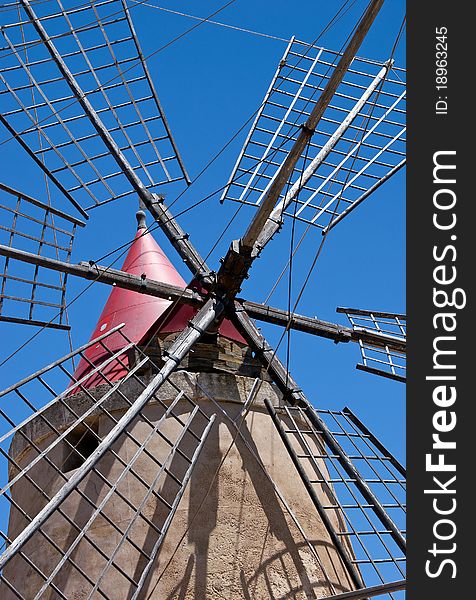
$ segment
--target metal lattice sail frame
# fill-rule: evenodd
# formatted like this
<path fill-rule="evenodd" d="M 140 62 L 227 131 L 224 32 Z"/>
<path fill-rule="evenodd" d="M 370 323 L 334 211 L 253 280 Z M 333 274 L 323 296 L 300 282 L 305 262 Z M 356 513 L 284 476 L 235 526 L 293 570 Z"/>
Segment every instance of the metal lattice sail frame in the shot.
<path fill-rule="evenodd" d="M 26 251 L 32 251 L 39 256 L 59 260 L 69 264 L 77 226 L 84 227 L 83 221 L 10 187 L 0 183 L 0 244 L 7 248 L 14 248 Z M 35 325 L 63 329 L 70 328 L 65 319 L 67 274 L 63 272 L 54 273 L 49 269 L 34 264 L 28 265 L 7 255 L 0 258 L 0 321 Z"/>
<path fill-rule="evenodd" d="M 319 129 L 309 142 L 307 151 L 296 164 L 295 169 L 281 195 L 273 214 L 278 223 L 286 215 L 316 226 L 327 232 L 405 165 L 405 71 L 394 66 L 391 60 L 385 63 L 355 57 L 320 120 Z M 259 206 L 285 157 L 294 143 L 315 99 L 324 89 L 338 61 L 339 53 L 292 39 L 285 52 L 246 139 L 221 200 L 230 200 L 254 206 Z"/>
<path fill-rule="evenodd" d="M 342 411 L 316 410 L 294 406 L 286 406 L 279 412 L 267 401 L 266 406 L 291 457 L 319 513 L 334 535 L 334 541 L 356 581 L 362 581 L 369 586 L 405 578 L 406 471 L 402 466 L 373 434 L 367 429 L 350 409 L 346 408 Z M 311 448 L 311 440 L 321 449 L 318 455 Z M 323 502 L 319 497 L 318 491 L 324 491 L 327 499 Z M 338 528 L 332 526 L 332 518 L 341 524 Z"/>
<path fill-rule="evenodd" d="M 355 333 L 362 336 L 359 340 L 359 344 L 363 362 L 357 365 L 358 369 L 402 382 L 406 380 L 406 315 L 395 313 L 338 307 L 337 312 L 345 314 L 348 318 Z M 377 334 L 368 339 L 364 338 L 367 333 Z"/>
<path fill-rule="evenodd" d="M 141 50 L 126 2 L 122 0 L 106 0 L 68 7 L 69 1 L 55 0 L 55 6 L 20 0 L 25 20 L 2 27 L 0 87 L 3 108 L 0 120 L 72 203 L 81 211 L 132 194 L 138 187 L 152 191 L 162 184 L 189 179 L 166 120 Z"/>
<path fill-rule="evenodd" d="M 13 557 L 21 556 L 30 538 L 38 532 L 40 527 L 59 506 L 64 496 L 77 490 L 77 486 L 110 449 L 111 445 L 127 428 L 162 386 L 170 383 L 169 377 L 208 328 L 227 316 L 239 330 L 281 392 L 290 410 L 302 406 L 310 420 L 318 418 L 316 431 L 325 438 L 327 445 L 332 438 L 322 419 L 318 417 L 310 402 L 276 355 L 250 317 L 254 310 L 259 319 L 268 312 L 268 320 L 302 329 L 340 341 L 355 340 L 359 335 L 354 330 L 304 317 L 283 315 L 283 311 L 237 299 L 236 296 L 256 257 L 271 238 L 260 244 L 260 237 L 271 220 L 272 212 L 291 174 L 304 151 L 369 28 L 381 6 L 383 0 L 372 0 L 348 45 L 284 161 L 279 168 L 248 229 L 240 240 L 233 242 L 217 273 L 213 274 L 173 218 L 165 204 L 151 194 L 124 164 L 120 165 L 127 177 L 193 274 L 201 277 L 204 285 L 203 294 L 182 290 L 118 272 L 108 273 L 97 266 L 88 268 L 84 265 L 65 266 L 61 261 L 44 261 L 53 269 L 120 285 L 129 289 L 140 289 L 160 296 L 167 292 L 199 307 L 198 312 L 170 346 L 160 366 L 152 375 L 146 386 L 119 420 L 99 443 L 95 451 L 86 459 L 78 470 L 47 503 L 18 536 L 13 540 L 0 558 L 0 567 L 4 567 Z M 370 586 L 365 582 L 356 583 L 358 590 L 336 596 L 347 600 L 391 593 L 404 588 L 404 581 L 394 580 Z M 1 248 L 1 252 L 26 262 L 41 263 L 42 259 L 30 253 Z M 398 540 L 399 549 L 404 550 L 404 541 L 400 531 L 390 524 L 389 529 Z M 374 502 L 374 507 L 387 524 L 385 508 Z M 112 146 L 111 153 L 119 165 L 122 158 Z M 382 335 L 374 332 L 365 332 L 365 336 Z M 367 498 L 374 498 L 376 494 L 366 491 Z M 94 113 L 88 116 L 94 121 Z"/>
<path fill-rule="evenodd" d="M 37 583 L 37 598 L 52 591 L 64 597 L 54 581 L 65 565 L 77 572 L 90 596 L 108 598 L 101 585 L 107 573 L 113 571 L 116 584 L 128 590 L 131 598 L 137 598 L 145 582 L 186 486 L 214 419 L 179 389 L 172 390 L 173 401 L 164 403 L 146 383 L 158 369 L 153 360 L 127 339 L 120 325 L 15 385 L 0 393 L 0 452 L 7 461 L 8 469 L 3 475 L 0 504 L 7 505 L 25 525 L 15 540 L 10 540 L 5 532 L 1 532 L 6 549 L 2 554 L 0 580 L 22 599 L 21 584 L 14 577 L 19 564 L 25 561 Z M 76 534 L 68 544 L 59 544 L 52 539 L 48 523 L 53 516 L 71 527 Z M 118 543 L 95 539 L 93 527 L 103 521 L 107 522 L 118 536 Z M 80 546 L 93 554 L 101 569 L 93 580 L 81 560 Z M 115 523 L 108 514 L 109 507 L 119 502 L 131 517 L 127 526 Z M 52 556 L 46 573 L 35 561 L 35 545 L 40 538 L 47 546 L 42 550 Z M 71 358 L 81 358 L 89 363 L 90 369 L 78 380 L 67 367 Z M 86 350 L 94 346 L 103 349 L 100 363 L 91 363 Z M 89 508 L 87 523 L 77 508 L 81 503 Z M 92 482 L 103 490 L 100 499 L 91 494 Z M 144 508 L 155 502 L 156 508 L 152 521 Z M 112 458 L 121 468 L 110 473 L 107 464 Z M 39 496 L 44 500 L 42 511 L 30 500 Z M 118 351 L 112 350 L 119 335 L 124 346 Z M 122 406 L 127 418 L 115 416 L 118 404 Z M 140 494 L 131 494 L 131 482 L 140 489 Z M 38 426 L 42 429 L 41 442 L 37 442 Z M 46 472 L 49 479 L 47 486 L 41 478 Z M 79 393 L 83 397 L 80 403 L 75 401 Z M 130 573 L 127 564 L 136 565 Z M 131 552 L 137 560 L 130 561 Z M 144 537 L 144 523 L 148 532 Z"/>

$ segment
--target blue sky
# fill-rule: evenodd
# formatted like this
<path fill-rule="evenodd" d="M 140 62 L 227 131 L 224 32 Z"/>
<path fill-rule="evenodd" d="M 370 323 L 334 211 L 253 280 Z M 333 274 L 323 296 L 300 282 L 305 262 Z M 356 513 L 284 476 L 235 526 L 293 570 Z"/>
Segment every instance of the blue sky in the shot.
<path fill-rule="evenodd" d="M 259 106 L 287 43 L 205 23 L 151 58 L 148 64 L 175 137 L 192 179 Z M 405 218 L 404 173 L 400 172 L 330 234 L 297 312 L 345 324 L 343 317 L 334 313 L 337 305 L 405 312 Z M 341 409 L 348 404 L 401 459 L 404 454 L 404 385 L 355 370 L 360 357 L 356 345 L 344 345 L 294 332 L 291 338 L 291 371 L 312 402 L 321 408 Z M 293 35 L 303 41 L 312 41 L 340 6 L 342 2 L 302 0 L 298 2 L 238 0 L 213 19 L 287 39 Z M 135 201 L 121 201 L 93 210 L 87 228 L 79 232 L 72 261 L 98 258 L 131 238 L 135 230 Z M 67 339 L 63 332 L 45 331 L 0 369 L 1 389 L 68 352 Z M 136 6 L 131 10 L 145 56 L 169 42 L 196 22 L 183 17 L 172 15 L 147 6 Z M 202 254 L 206 255 L 237 205 L 219 205 L 217 195 L 179 219 Z M 289 252 L 289 225 L 256 264 L 242 294 L 253 300 L 263 302 Z M 387 0 L 358 55 L 384 60 L 388 58 L 403 16 L 405 3 L 400 0 Z M 0 178 L 4 182 L 41 198 L 44 192 L 43 181 L 34 165 L 13 141 L 1 146 Z M 181 211 L 226 183 L 246 131 L 177 202 L 173 212 Z M 74 346 L 87 342 L 110 289 L 97 283 L 70 310 Z M 367 2 L 357 1 L 347 15 L 319 41 L 328 48 L 339 49 Z M 0 362 L 34 333 L 33 328 L 1 324 L 2 338 Z M 222 2 L 149 1 L 154 4 L 204 17 L 216 10 Z M 297 291 L 322 236 L 317 230 L 309 238 L 295 271 Z M 254 212 L 245 210 L 208 262 L 215 267 L 232 238 L 238 238 Z M 188 275 L 159 231 L 154 235 L 187 280 Z M 286 308 L 286 282 L 271 299 L 273 304 Z M 282 330 L 263 324 L 263 330 L 272 344 L 278 340 Z M 83 281 L 70 279 L 70 299 L 87 284 Z M 396 65 L 405 66 L 404 43 L 396 49 Z M 283 342 L 279 354 L 285 359 L 287 345 Z M 166 195 L 169 202 L 175 199 L 175 189 Z M 1 131 L 0 141 L 7 136 Z"/>

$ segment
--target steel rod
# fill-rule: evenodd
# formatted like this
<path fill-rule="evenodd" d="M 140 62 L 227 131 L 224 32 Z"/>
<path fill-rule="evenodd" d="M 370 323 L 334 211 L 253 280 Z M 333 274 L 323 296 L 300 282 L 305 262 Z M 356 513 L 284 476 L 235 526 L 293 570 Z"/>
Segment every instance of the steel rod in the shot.
<path fill-rule="evenodd" d="M 0 315 L 0 321 L 23 325 L 27 325 L 59 330 L 66 331 L 70 330 L 72 328 L 68 325 L 55 323 L 38 320 L 34 319 L 30 319 L 17 317 L 11 317 Z"/>
<path fill-rule="evenodd" d="M 372 314 L 376 317 L 386 318 L 391 319 L 398 318 L 405 319 L 406 315 L 403 313 L 397 313 L 381 311 L 370 310 L 353 308 L 343 307 L 337 307 L 336 312 L 344 314 L 349 314 L 353 315 L 366 316 L 370 317 Z"/>

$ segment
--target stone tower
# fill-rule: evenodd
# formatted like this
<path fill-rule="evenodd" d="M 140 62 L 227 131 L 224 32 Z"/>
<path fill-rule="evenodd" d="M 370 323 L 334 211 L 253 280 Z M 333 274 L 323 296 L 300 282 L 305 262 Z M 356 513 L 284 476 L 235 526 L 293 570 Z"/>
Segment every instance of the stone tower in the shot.
<path fill-rule="evenodd" d="M 171 405 L 180 389 L 187 396 L 177 401 L 176 410 L 184 420 L 192 411 L 186 398 L 192 399 L 206 415 L 217 414 L 149 575 L 142 597 L 152 600 L 233 600 L 306 599 L 317 598 L 352 589 L 351 581 L 325 527 L 313 505 L 263 402 L 266 397 L 279 409 L 282 399 L 234 326 L 225 320 L 217 330 L 208 332 L 146 408 L 141 419 L 134 420 L 127 433 L 140 440 L 147 421 L 153 424 L 163 415 L 159 406 Z M 103 515 L 89 528 L 87 539 L 79 536 L 72 562 L 66 562 L 43 597 L 77 600 L 90 597 L 120 600 L 132 597 L 131 578 L 136 580 L 157 535 L 151 525 L 165 522 L 164 509 L 153 496 L 141 505 L 144 487 L 135 477 L 127 473 L 121 482 L 121 498 L 113 497 Z M 124 321 L 127 336 L 157 362 L 193 314 L 193 308 L 117 288 L 112 291 L 91 339 Z M 48 538 L 38 533 L 26 544 L 22 552 L 47 575 L 58 562 L 58 548 L 65 548 L 79 535 L 72 523 L 83 526 L 109 490 L 97 473 L 90 473 L 81 485 L 91 502 L 74 491 L 62 504 L 62 513 L 52 516 L 45 527 Z M 150 234 L 146 233 L 143 215 L 139 214 L 138 233 L 123 265 L 124 271 L 185 287 L 185 283 Z M 12 540 L 27 523 L 23 513 L 33 518 L 45 503 L 38 489 L 21 479 L 11 491 L 17 506 L 10 514 L 9 535 Z M 21 469 L 36 457 L 24 440 L 31 438 L 40 449 L 50 444 L 51 428 L 38 416 L 14 437 L 9 453 Z M 25 598 L 34 598 L 43 581 L 27 561 L 15 558 L 7 564 L 8 577 Z M 96 468 L 110 478 L 123 470 L 135 448 L 127 436 L 114 447 L 123 464 L 105 455 Z M 88 381 L 88 393 L 71 388 L 67 403 L 80 415 L 104 387 L 102 380 L 93 378 Z M 31 478 L 51 495 L 65 481 L 42 459 L 31 470 Z M 133 380 L 125 387 L 127 398 L 112 395 L 106 409 L 118 419 L 140 390 Z M 93 345 L 75 371 L 78 379 L 101 360 L 102 348 Z M 48 411 L 47 419 L 59 431 L 67 429 L 72 414 L 55 406 Z M 102 439 L 112 427 L 110 419 L 94 411 L 87 420 Z M 118 533 L 115 525 L 127 531 L 136 506 L 145 516 L 129 530 L 127 541 L 114 556 Z M 144 481 L 152 482 L 156 471 L 146 454 L 134 464 Z M 77 458 L 65 459 L 65 447 L 57 445 L 57 459 L 67 477 L 78 468 Z M 154 440 L 146 449 L 161 462 L 166 462 L 168 449 L 161 440 Z M 82 431 L 76 432 L 83 457 L 94 450 L 95 442 Z M 173 496 L 172 483 L 166 478 L 160 481 L 162 497 Z M 252 403 L 243 410 L 257 377 L 262 381 Z M 177 422 L 171 417 L 165 421 L 164 432 L 173 437 Z M 111 565 L 102 578 L 99 590 L 94 591 L 92 584 L 104 570 L 111 555 Z M 116 366 L 107 375 L 113 381 L 125 375 Z M 117 352 L 123 340 L 113 334 L 111 344 Z M 1 590 L 1 597 L 9 600 L 15 596 L 6 588 Z M 336 531 L 345 526 L 331 513 Z M 322 500 L 329 502 L 329 491 L 321 490 Z M 140 375 L 146 382 L 152 374 L 145 372 Z M 322 454 L 310 438 L 313 452 Z"/>

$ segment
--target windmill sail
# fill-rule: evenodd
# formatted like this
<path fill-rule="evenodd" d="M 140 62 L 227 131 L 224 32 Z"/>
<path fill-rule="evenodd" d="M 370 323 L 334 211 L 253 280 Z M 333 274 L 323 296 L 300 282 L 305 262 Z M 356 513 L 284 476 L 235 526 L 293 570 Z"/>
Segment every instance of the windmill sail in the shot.
<path fill-rule="evenodd" d="M 392 60 L 386 63 L 355 57 L 325 113 L 305 153 L 301 156 L 276 208 L 276 219 L 281 219 L 284 214 L 324 229 L 339 221 L 405 165 L 405 71 L 394 66 Z M 339 53 L 292 39 L 280 63 L 239 156 L 222 197 L 222 201 L 231 200 L 258 207 L 279 168 L 297 137 L 314 103 L 324 88 L 338 61 Z"/>
<path fill-rule="evenodd" d="M 165 396 L 157 393 L 97 459 L 94 455 L 118 423 L 118 417 L 146 390 L 149 377 L 159 369 L 152 359 L 126 337 L 121 324 L 63 358 L 0 393 L 0 449 L 3 459 L 0 505 L 4 515 L 10 512 L 9 524 L 2 522 L 3 551 L 0 555 L 0 589 L 7 597 L 40 598 L 52 592 L 69 599 L 79 590 L 87 597 L 137 598 L 144 586 L 199 456 L 215 419 L 170 380 Z M 315 410 L 284 404 L 278 409 L 267 399 L 265 404 L 295 465 L 300 464 L 307 488 L 312 487 L 327 525 L 349 573 L 354 572 L 357 588 L 383 586 L 380 595 L 403 579 L 405 562 L 405 469 L 348 408 L 341 411 Z M 73 374 L 67 363 L 73 357 L 87 361 L 91 349 L 101 347 L 101 358 L 81 375 Z M 110 341 L 119 335 L 124 339 L 120 349 L 112 349 Z M 15 575 L 30 572 L 28 581 Z M 399 592 L 386 596 L 396 599 L 402 597 Z M 105 537 L 103 527 L 112 533 Z"/>
<path fill-rule="evenodd" d="M 171 388 L 168 402 L 156 394 L 101 457 L 91 462 L 100 444 L 118 423 L 117 412 L 128 409 L 146 387 L 147 375 L 157 371 L 155 364 L 121 332 L 123 326 L 118 326 L 44 369 L 0 393 L 0 451 L 3 457 L 0 503 L 4 515 L 10 510 L 9 524 L 2 522 L 3 547 L 0 556 L 0 587 L 2 597 L 39 598 L 51 593 L 70 598 L 80 590 L 89 597 L 113 598 L 121 590 L 121 598 L 137 598 L 142 588 L 182 496 L 213 420 L 180 390 Z M 89 347 L 102 347 L 102 359 L 79 379 L 72 374 L 67 364 L 73 356 L 87 361 Z M 114 334 L 123 336 L 123 347 L 118 351 L 111 350 L 109 341 Z M 100 535 L 102 524 L 112 526 L 113 536 Z M 26 569 L 31 575 L 28 582 L 18 575 Z M 80 481 L 71 488 L 71 482 L 80 475 Z M 125 520 L 117 521 L 117 514 L 122 514 Z"/>
<path fill-rule="evenodd" d="M 337 312 L 346 314 L 358 339 L 362 357 L 362 362 L 357 365 L 358 369 L 402 382 L 406 380 L 406 314 L 338 307 Z M 370 338 L 367 333 L 372 334 Z"/>
<path fill-rule="evenodd" d="M 405 502 L 406 474 L 402 466 L 383 445 L 360 421 L 349 408 L 342 411 L 316 410 L 287 406 L 279 413 L 267 402 L 267 407 L 310 494 L 315 498 L 319 510 L 327 516 L 327 520 L 348 563 L 357 570 L 361 578 L 360 587 L 370 587 L 402 580 L 405 576 L 405 526 L 406 506 Z M 402 598 L 401 593 L 382 596 L 388 598 Z M 313 450 L 316 446 L 321 449 L 318 454 Z"/>
<path fill-rule="evenodd" d="M 66 302 L 65 298 L 67 274 L 54 272 L 36 265 L 18 261 L 8 256 L 8 248 L 14 248 L 69 263 L 77 226 L 84 226 L 83 222 L 75 217 L 52 207 L 4 184 L 0 184 L 0 244 L 6 252 L 0 256 L 0 321 L 43 326 L 64 329 L 69 327 L 65 319 Z"/>
<path fill-rule="evenodd" d="M 154 190 L 162 184 L 188 178 L 171 133 L 139 45 L 126 3 L 122 0 L 103 0 L 76 6 L 67 0 L 32 4 L 27 0 L 21 0 L 23 21 L 3 26 L 1 33 L 3 42 L 1 50 L 0 93 L 2 104 L 1 121 L 74 205 L 87 209 L 127 196 L 139 188 Z"/>

